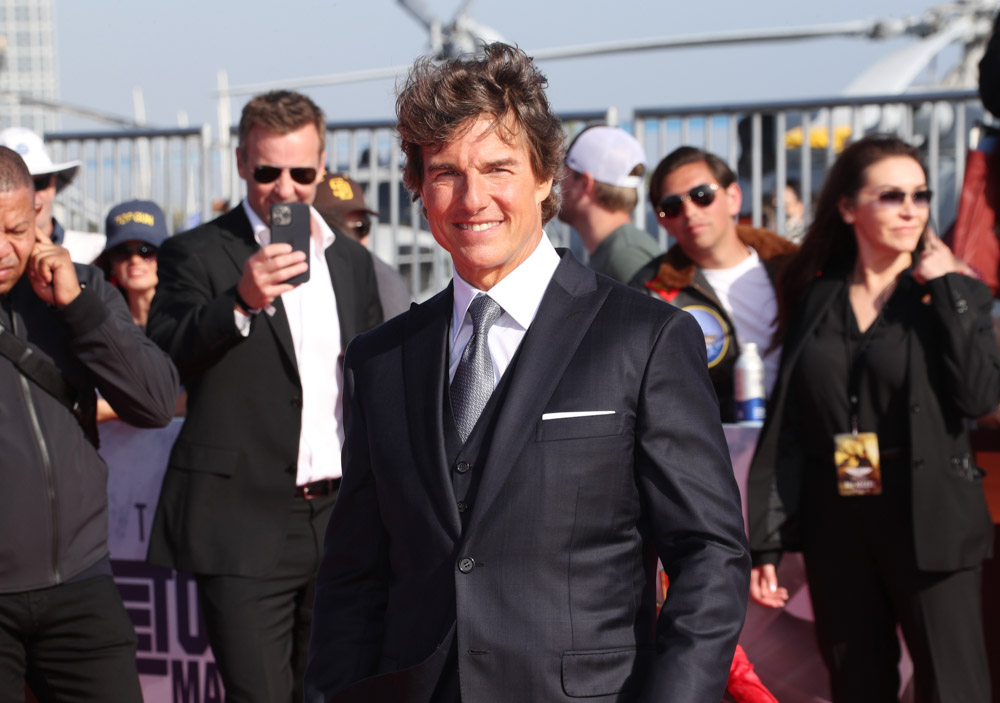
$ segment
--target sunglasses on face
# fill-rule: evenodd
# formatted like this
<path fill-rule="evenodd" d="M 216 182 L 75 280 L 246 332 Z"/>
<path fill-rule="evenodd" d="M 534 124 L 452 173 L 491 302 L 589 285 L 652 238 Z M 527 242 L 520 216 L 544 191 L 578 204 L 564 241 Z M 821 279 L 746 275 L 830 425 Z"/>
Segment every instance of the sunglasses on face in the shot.
<path fill-rule="evenodd" d="M 140 243 L 138 244 L 122 244 L 112 249 L 109 255 L 110 260 L 114 263 L 130 260 L 136 253 L 143 259 L 148 261 L 156 258 L 158 249 L 154 246 L 146 243 Z"/>
<path fill-rule="evenodd" d="M 928 189 L 923 189 L 908 193 L 898 189 L 889 189 L 878 191 L 869 189 L 869 192 L 875 192 L 878 204 L 890 207 L 898 207 L 902 206 L 908 196 L 911 198 L 912 202 L 915 207 L 924 208 L 929 206 L 932 196 L 932 191 Z"/>
<path fill-rule="evenodd" d="M 712 204 L 720 187 L 718 184 L 701 184 L 689 190 L 686 194 L 672 195 L 663 198 L 660 202 L 659 215 L 670 220 L 680 215 L 684 201 L 690 201 L 702 208 L 706 207 Z"/>
<path fill-rule="evenodd" d="M 254 168 L 253 177 L 256 182 L 263 184 L 271 183 L 278 179 L 284 168 L 275 166 L 261 165 Z M 310 167 L 292 167 L 287 169 L 292 179 L 297 183 L 303 185 L 308 185 L 316 181 L 317 169 Z"/>
<path fill-rule="evenodd" d="M 354 230 L 358 239 L 368 235 L 371 229 L 371 220 L 366 217 L 365 218 L 356 222 L 349 223 L 348 227 Z"/>
<path fill-rule="evenodd" d="M 33 177 L 34 186 L 35 192 L 47 189 L 52 184 L 53 174 L 47 174 L 42 176 Z"/>

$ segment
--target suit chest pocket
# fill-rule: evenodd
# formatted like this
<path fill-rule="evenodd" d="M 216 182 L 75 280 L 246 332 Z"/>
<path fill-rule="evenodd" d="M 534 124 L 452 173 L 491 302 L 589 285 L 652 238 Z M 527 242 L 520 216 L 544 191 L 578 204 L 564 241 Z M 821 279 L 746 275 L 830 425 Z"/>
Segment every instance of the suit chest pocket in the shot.
<path fill-rule="evenodd" d="M 576 417 L 558 417 L 542 419 L 536 424 L 536 440 L 540 442 L 591 438 L 620 435 L 623 428 L 624 418 L 618 411 L 607 414 L 575 416 Z"/>

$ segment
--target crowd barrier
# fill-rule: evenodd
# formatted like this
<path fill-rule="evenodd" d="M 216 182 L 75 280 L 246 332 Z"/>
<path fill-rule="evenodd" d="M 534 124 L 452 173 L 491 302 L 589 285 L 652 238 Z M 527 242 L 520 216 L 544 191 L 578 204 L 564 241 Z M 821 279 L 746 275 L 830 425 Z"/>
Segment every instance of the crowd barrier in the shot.
<path fill-rule="evenodd" d="M 194 579 L 190 575 L 147 565 L 145 561 L 149 531 L 169 453 L 183 420 L 177 419 L 161 430 L 138 430 L 116 421 L 101 424 L 101 452 L 109 466 L 109 541 L 115 578 L 138 636 L 137 661 L 145 700 L 149 703 L 222 703 L 224 698 L 221 677 L 216 669 L 200 614 Z M 815 703 L 829 700 L 826 674 L 813 639 L 811 610 L 800 558 L 796 554 L 784 559 L 778 575 L 792 592 L 791 602 L 784 611 L 774 611 L 751 604 L 741 641 L 762 680 L 782 703 Z M 743 512 L 746 517 L 746 477 L 759 429 L 729 424 L 725 429 L 735 473 L 743 496 Z M 910 679 L 910 661 L 906 658 L 901 667 L 904 683 Z"/>

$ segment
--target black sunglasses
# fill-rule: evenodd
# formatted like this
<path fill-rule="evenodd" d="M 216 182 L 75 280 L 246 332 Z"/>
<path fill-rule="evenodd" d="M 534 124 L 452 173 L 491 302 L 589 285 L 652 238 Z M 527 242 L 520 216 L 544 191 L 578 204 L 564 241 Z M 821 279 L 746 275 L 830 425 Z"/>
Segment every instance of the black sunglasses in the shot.
<path fill-rule="evenodd" d="M 685 194 L 666 196 L 660 202 L 659 216 L 669 219 L 677 217 L 680 213 L 684 202 L 688 200 L 703 208 L 712 204 L 716 196 L 716 191 L 721 187 L 717 184 L 702 184 L 693 188 Z"/>
<path fill-rule="evenodd" d="M 278 179 L 284 168 L 275 166 L 261 165 L 254 168 L 253 177 L 256 182 L 263 184 L 271 183 Z M 292 179 L 297 183 L 304 185 L 308 185 L 316 181 L 317 169 L 310 167 L 292 167 L 287 169 Z"/>
<path fill-rule="evenodd" d="M 918 190 L 910 193 L 905 192 L 899 189 L 888 189 L 877 192 L 877 202 L 881 205 L 898 207 L 903 205 L 907 197 L 910 196 L 915 207 L 928 207 L 932 198 L 932 191 L 929 189 Z"/>
<path fill-rule="evenodd" d="M 34 187 L 36 192 L 49 188 L 53 180 L 54 174 L 46 174 L 39 176 L 33 177 Z"/>
<path fill-rule="evenodd" d="M 365 217 L 357 222 L 349 223 L 348 226 L 355 231 L 358 238 L 362 238 L 368 235 L 371 229 L 371 221 L 369 217 Z"/>
<path fill-rule="evenodd" d="M 137 253 L 142 259 L 149 261 L 156 258 L 158 250 L 155 246 L 145 243 L 132 244 L 126 243 L 117 246 L 112 249 L 109 254 L 109 258 L 114 262 L 118 262 L 130 259 Z"/>

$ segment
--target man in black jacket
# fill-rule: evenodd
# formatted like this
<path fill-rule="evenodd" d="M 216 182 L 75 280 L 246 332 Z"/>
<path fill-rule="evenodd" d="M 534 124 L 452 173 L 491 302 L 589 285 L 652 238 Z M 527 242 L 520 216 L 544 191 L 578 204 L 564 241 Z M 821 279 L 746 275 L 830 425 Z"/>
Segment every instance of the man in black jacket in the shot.
<path fill-rule="evenodd" d="M 36 232 L 33 180 L 20 155 L 0 146 L 0 472 L 3 487 L 0 502 L 0 700 L 22 700 L 26 679 L 40 700 L 142 701 L 135 661 L 136 637 L 113 581 L 107 545 L 108 517 L 106 490 L 107 469 L 95 446 L 95 387 L 124 421 L 146 428 L 167 425 L 173 413 L 179 378 L 168 358 L 134 326 L 122 296 L 92 267 L 74 266 L 67 251 Z"/>
<path fill-rule="evenodd" d="M 236 156 L 240 173 L 247 185 L 247 197 L 230 212 L 198 228 L 168 239 L 158 253 L 159 282 L 148 320 L 147 333 L 172 356 L 189 393 L 185 423 L 172 450 L 150 538 L 149 561 L 195 573 L 211 646 L 230 702 L 299 700 L 312 615 L 314 585 L 327 522 L 340 485 L 342 358 L 349 340 L 383 321 L 371 256 L 360 244 L 332 230 L 311 207 L 309 254 L 271 239 L 270 205 L 291 202 L 312 204 L 322 175 L 326 127 L 323 113 L 306 95 L 276 90 L 253 98 L 242 110 Z M 309 280 L 297 286 L 286 282 L 308 269 Z"/>

